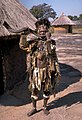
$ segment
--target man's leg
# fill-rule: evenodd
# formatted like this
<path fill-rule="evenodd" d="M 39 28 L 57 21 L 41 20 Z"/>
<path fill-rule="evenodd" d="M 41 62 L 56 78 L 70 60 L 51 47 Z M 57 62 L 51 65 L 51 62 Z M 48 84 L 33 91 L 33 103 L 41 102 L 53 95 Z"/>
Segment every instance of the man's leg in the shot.
<path fill-rule="evenodd" d="M 36 105 L 38 97 L 37 96 L 37 91 L 36 90 L 32 93 L 31 97 L 33 108 L 27 115 L 30 116 L 36 113 L 37 112 Z"/>
<path fill-rule="evenodd" d="M 43 95 L 44 99 L 44 107 L 43 105 L 44 109 L 43 107 L 44 113 L 44 114 L 48 115 L 50 113 L 47 107 L 47 105 L 50 93 L 49 91 L 44 91 Z"/>

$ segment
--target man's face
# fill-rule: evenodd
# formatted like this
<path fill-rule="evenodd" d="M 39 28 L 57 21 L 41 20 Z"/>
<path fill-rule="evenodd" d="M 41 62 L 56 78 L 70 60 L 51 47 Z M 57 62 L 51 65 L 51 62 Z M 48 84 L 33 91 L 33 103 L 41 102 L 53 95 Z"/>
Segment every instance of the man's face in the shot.
<path fill-rule="evenodd" d="M 43 23 L 43 25 L 40 25 L 38 28 L 38 34 L 41 36 L 45 36 L 47 31 L 48 31 L 47 25 L 46 27 Z"/>

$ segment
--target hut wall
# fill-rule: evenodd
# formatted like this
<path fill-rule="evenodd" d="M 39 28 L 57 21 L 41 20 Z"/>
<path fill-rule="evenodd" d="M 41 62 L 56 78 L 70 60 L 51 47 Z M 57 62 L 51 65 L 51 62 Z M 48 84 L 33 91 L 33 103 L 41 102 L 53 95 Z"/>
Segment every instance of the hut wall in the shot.
<path fill-rule="evenodd" d="M 3 66 L 4 82 L 4 89 L 7 90 L 12 89 L 16 83 L 18 83 L 20 81 L 24 80 L 25 75 L 26 61 L 26 55 L 24 51 L 19 48 L 19 41 L 18 39 L 14 39 L 12 40 L 5 40 L 2 42 L 2 46 L 3 62 Z"/>
<path fill-rule="evenodd" d="M 69 32 L 68 29 L 69 31 L 69 26 L 65 25 L 61 25 L 63 26 L 56 26 L 52 27 L 54 28 L 54 33 L 68 33 Z"/>

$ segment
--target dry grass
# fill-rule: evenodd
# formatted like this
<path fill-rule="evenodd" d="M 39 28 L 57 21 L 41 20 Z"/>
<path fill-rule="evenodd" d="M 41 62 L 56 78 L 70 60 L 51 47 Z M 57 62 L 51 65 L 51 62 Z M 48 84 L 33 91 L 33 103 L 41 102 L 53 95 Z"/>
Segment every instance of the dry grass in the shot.
<path fill-rule="evenodd" d="M 74 30 L 73 28 L 73 33 L 82 33 L 82 28 L 75 28 Z"/>

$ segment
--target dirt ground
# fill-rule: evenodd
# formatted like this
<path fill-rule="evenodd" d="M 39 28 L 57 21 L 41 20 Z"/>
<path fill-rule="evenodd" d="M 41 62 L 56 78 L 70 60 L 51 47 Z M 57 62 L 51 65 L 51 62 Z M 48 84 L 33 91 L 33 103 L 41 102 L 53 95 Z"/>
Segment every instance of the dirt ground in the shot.
<path fill-rule="evenodd" d="M 0 98 L 0 120 L 82 120 L 82 34 L 68 34 L 64 35 L 53 35 L 52 38 L 55 38 L 57 46 L 57 52 L 59 60 L 61 73 L 62 77 L 59 86 L 56 88 L 57 92 L 55 99 L 52 94 L 50 97 L 50 99 L 48 103 L 48 106 L 50 113 L 48 116 L 44 115 L 43 110 L 42 112 L 43 101 L 41 96 L 39 100 L 38 101 L 37 106 L 38 112 L 32 116 L 30 117 L 27 116 L 27 114 L 32 108 L 32 106 L 30 98 L 30 94 L 27 88 L 27 84 L 28 84 L 27 78 L 19 84 L 15 86 L 13 90 L 9 91 L 2 96 Z"/>

